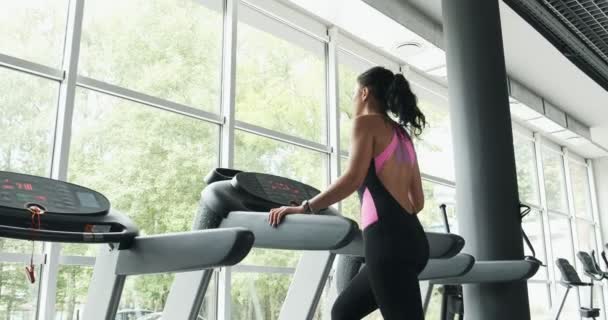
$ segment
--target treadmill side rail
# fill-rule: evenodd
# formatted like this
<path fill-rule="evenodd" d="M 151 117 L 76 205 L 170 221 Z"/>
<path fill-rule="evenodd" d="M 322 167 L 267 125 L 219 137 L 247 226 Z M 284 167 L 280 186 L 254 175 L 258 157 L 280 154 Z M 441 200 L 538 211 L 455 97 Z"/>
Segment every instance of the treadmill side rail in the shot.
<path fill-rule="evenodd" d="M 426 233 L 430 248 L 430 259 L 444 259 L 454 257 L 462 250 L 465 242 L 463 238 L 455 234 L 451 234 L 428 232 Z M 339 254 L 357 256 L 363 256 L 363 243 L 362 234 L 359 230 L 352 241 L 346 246 L 333 251 L 334 253 Z"/>
<path fill-rule="evenodd" d="M 254 241 L 254 235 L 249 231 L 242 228 L 228 228 L 219 230 L 208 230 L 140 237 L 136 238 L 134 245 L 130 250 L 121 250 L 119 254 L 116 270 L 117 275 L 132 275 L 160 273 L 183 272 L 236 264 L 242 260 L 249 253 Z"/>
<path fill-rule="evenodd" d="M 100 248 L 88 293 L 87 302 L 82 319 L 93 320 L 113 320 L 118 308 L 126 277 L 130 275 L 179 272 L 183 275 L 190 276 L 189 280 L 203 284 L 205 289 L 209 281 L 213 267 L 233 265 L 239 262 L 249 253 L 254 241 L 252 232 L 241 228 L 232 228 L 219 230 L 205 230 L 190 232 L 140 237 L 136 238 L 131 249 L 127 250 L 109 250 L 105 246 Z M 184 272 L 194 270 L 198 272 Z"/>
<path fill-rule="evenodd" d="M 530 278 L 536 273 L 540 266 L 537 262 L 522 260 L 506 260 L 502 261 L 477 261 L 469 272 L 462 276 L 457 277 L 432 280 L 432 283 L 437 284 L 462 284 L 485 283 L 510 282 L 515 281 L 524 281 Z"/>
<path fill-rule="evenodd" d="M 451 277 L 458 277 L 468 273 L 474 265 L 475 259 L 471 255 L 465 254 L 460 254 L 448 259 L 431 259 L 419 276 L 419 280 L 421 281 Z"/>

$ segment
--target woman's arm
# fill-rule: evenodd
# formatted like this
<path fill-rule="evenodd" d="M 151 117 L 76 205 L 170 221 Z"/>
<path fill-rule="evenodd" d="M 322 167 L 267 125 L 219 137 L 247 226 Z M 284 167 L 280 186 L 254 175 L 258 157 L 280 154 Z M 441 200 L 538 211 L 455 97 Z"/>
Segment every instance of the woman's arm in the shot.
<path fill-rule="evenodd" d="M 374 122 L 374 117 L 366 116 L 359 116 L 353 120 L 352 142 L 350 162 L 349 166 L 345 173 L 324 191 L 309 201 L 310 207 L 316 211 L 326 208 L 344 199 L 354 192 L 363 183 L 373 156 L 373 136 L 371 132 Z M 302 205 L 295 207 L 283 207 L 271 209 L 269 219 L 269 223 L 274 226 L 278 225 L 285 215 L 295 213 L 303 213 L 304 209 Z"/>
<path fill-rule="evenodd" d="M 414 172 L 409 190 L 409 197 L 414 209 L 414 213 L 416 214 L 421 211 L 424 207 L 424 202 L 425 202 L 423 189 L 422 186 L 421 176 L 418 164 L 416 161 Z"/>

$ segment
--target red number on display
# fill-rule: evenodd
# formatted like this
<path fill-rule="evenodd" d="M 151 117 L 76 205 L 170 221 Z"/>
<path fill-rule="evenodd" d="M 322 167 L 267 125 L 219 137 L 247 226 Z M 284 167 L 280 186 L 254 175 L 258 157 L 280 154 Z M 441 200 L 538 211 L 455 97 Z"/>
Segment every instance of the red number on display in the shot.
<path fill-rule="evenodd" d="M 16 185 L 19 190 L 25 190 L 32 191 L 33 189 L 33 188 L 32 184 L 28 183 L 21 183 L 17 182 Z"/>

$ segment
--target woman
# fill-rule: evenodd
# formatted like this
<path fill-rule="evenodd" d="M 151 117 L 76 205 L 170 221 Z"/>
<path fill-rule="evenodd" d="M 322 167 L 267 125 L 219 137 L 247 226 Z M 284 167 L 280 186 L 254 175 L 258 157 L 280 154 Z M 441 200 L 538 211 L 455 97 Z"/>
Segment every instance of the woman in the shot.
<path fill-rule="evenodd" d="M 425 117 L 417 106 L 417 100 L 404 76 L 381 67 L 374 67 L 359 75 L 354 99 L 355 115 L 353 126 L 351 158 L 348 170 L 324 192 L 298 206 L 277 208 L 270 211 L 269 222 L 276 227 L 285 215 L 295 213 L 314 213 L 344 199 L 357 189 L 361 202 L 361 222 L 363 230 L 364 250 L 366 264 L 337 299 L 332 309 L 332 320 L 343 320 L 361 319 L 379 307 L 385 320 L 424 319 L 418 281 L 418 275 L 428 262 L 429 248 L 425 234 L 416 214 L 423 209 L 424 199 L 419 169 L 410 133 L 418 137 L 426 124 Z M 389 116 L 389 112 L 398 118 L 398 122 L 393 121 Z"/>

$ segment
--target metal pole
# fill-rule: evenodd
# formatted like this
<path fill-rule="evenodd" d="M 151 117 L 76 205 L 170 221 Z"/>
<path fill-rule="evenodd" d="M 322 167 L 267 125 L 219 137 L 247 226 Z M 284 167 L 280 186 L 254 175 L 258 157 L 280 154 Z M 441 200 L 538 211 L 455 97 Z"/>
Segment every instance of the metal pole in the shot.
<path fill-rule="evenodd" d="M 508 91 L 499 10 L 499 1 L 462 0 L 458 1 L 443 0 L 443 22 L 447 58 L 451 119 L 454 146 L 457 189 L 457 211 L 460 231 L 467 243 L 465 250 L 475 256 L 477 260 L 507 260 L 523 258 L 523 246 L 518 208 L 519 204 L 512 129 L 508 97 Z M 526 282 L 510 283 L 467 285 L 464 289 L 465 309 L 469 320 L 484 319 L 530 319 Z"/>

